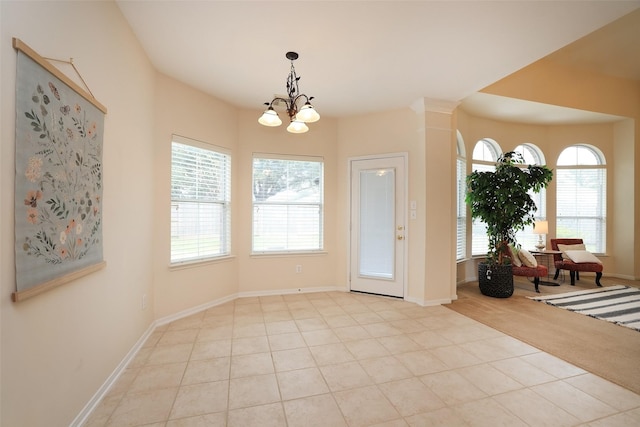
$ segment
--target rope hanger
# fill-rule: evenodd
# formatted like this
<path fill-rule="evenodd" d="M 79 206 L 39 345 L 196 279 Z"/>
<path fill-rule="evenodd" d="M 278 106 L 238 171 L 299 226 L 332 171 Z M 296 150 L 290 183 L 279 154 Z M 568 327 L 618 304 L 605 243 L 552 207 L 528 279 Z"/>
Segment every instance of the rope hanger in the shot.
<path fill-rule="evenodd" d="M 50 61 L 51 61 L 68 64 L 72 67 L 75 72 L 80 79 L 91 96 L 95 99 L 94 95 L 91 91 L 86 82 L 75 65 L 73 61 L 73 58 L 69 58 L 69 61 L 52 58 L 44 57 L 43 58 Z"/>

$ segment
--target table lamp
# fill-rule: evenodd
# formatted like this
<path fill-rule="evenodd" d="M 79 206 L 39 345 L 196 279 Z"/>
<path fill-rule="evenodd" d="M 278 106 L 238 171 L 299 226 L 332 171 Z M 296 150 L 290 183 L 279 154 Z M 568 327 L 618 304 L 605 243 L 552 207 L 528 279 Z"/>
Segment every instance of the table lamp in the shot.
<path fill-rule="evenodd" d="M 548 232 L 548 221 L 544 221 L 535 221 L 534 226 L 533 233 L 539 235 L 539 239 L 536 248 L 540 251 L 544 250 L 546 245 L 543 240 L 542 235 L 546 235 Z"/>

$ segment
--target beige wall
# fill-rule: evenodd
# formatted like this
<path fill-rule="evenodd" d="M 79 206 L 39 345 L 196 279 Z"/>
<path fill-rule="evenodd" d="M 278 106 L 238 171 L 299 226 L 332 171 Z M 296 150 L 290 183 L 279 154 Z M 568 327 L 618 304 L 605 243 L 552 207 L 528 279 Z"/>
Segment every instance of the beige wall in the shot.
<path fill-rule="evenodd" d="M 160 318 L 235 294 L 237 290 L 238 261 L 235 257 L 212 263 L 201 263 L 179 268 L 170 269 L 170 220 L 171 142 L 174 134 L 208 143 L 232 151 L 232 182 L 235 183 L 238 175 L 239 162 L 235 155 L 237 150 L 238 116 L 236 110 L 217 100 L 163 75 L 158 75 L 156 84 L 154 148 L 153 158 L 154 164 L 154 215 L 152 216 L 154 233 L 153 257 L 154 291 L 153 298 L 156 318 Z M 238 185 L 232 187 L 232 212 L 235 212 L 238 196 Z M 234 236 L 238 233 L 239 225 L 235 218 L 232 222 L 232 232 Z"/>
<path fill-rule="evenodd" d="M 640 248 L 633 249 L 635 242 L 640 239 L 640 225 L 636 219 L 635 232 L 631 232 L 634 228 L 632 216 L 639 217 L 639 205 L 633 206 L 640 197 L 640 189 L 634 176 L 639 177 L 636 170 L 640 168 L 640 163 L 634 160 L 634 156 L 628 153 L 640 152 L 639 146 L 634 147 L 634 132 L 640 132 L 639 123 L 631 119 L 627 119 L 614 125 L 613 160 L 615 167 L 612 172 L 615 184 L 611 194 L 612 200 L 611 204 L 614 212 L 614 219 L 611 224 L 612 235 L 616 237 L 612 247 L 614 254 L 614 271 L 623 277 L 636 278 L 640 277 Z M 627 220 L 619 221 L 615 220 L 619 214 L 625 216 Z"/>
<path fill-rule="evenodd" d="M 338 202 L 338 231 L 343 237 L 343 245 L 338 249 L 339 268 L 343 275 L 347 276 L 349 215 L 348 160 L 354 157 L 380 154 L 406 152 L 409 158 L 408 173 L 408 200 L 417 203 L 417 218 L 407 224 L 408 238 L 408 288 L 407 299 L 422 304 L 436 304 L 450 301 L 456 298 L 455 287 L 455 258 L 454 249 L 451 245 L 452 234 L 455 230 L 455 218 L 451 202 L 455 165 L 452 161 L 455 147 L 452 135 L 453 120 L 450 108 L 445 112 L 432 108 L 429 100 L 420 100 L 411 108 L 342 119 L 339 123 L 339 182 L 345 183 L 339 187 Z"/>
<path fill-rule="evenodd" d="M 348 171 L 348 163 L 351 158 L 362 156 L 407 152 L 409 158 L 407 175 L 409 180 L 408 200 L 416 200 L 419 214 L 417 220 L 409 220 L 407 227 L 407 238 L 409 263 L 408 272 L 408 296 L 420 300 L 424 299 L 423 279 L 424 253 L 424 240 L 418 236 L 424 236 L 424 176 L 420 173 L 424 158 L 424 144 L 421 135 L 421 126 L 415 112 L 406 107 L 406 109 L 354 117 L 339 121 L 339 156 L 338 181 L 344 184 L 339 187 L 337 200 L 338 206 L 338 227 L 342 243 L 338 249 L 339 269 L 343 278 L 347 277 L 349 269 L 349 221 L 350 191 Z"/>
<path fill-rule="evenodd" d="M 310 131 L 304 134 L 290 134 L 285 130 L 286 118 L 282 117 L 284 123 L 280 127 L 270 128 L 258 124 L 257 120 L 261 113 L 259 110 L 251 111 L 244 110 L 239 113 L 238 146 L 236 156 L 238 160 L 238 171 L 236 185 L 238 195 L 233 218 L 237 232 L 234 237 L 235 252 L 239 260 L 238 291 L 246 294 L 284 291 L 289 292 L 299 289 L 303 290 L 330 288 L 345 288 L 345 280 L 336 271 L 337 256 L 336 249 L 341 244 L 336 227 L 337 206 L 336 196 L 339 183 L 337 175 L 338 166 L 337 157 L 336 120 L 324 116 L 319 122 L 309 124 Z M 324 158 L 324 204 L 324 239 L 325 253 L 293 256 L 277 256 L 251 255 L 252 195 L 252 163 L 253 153 L 268 153 L 316 156 Z M 295 265 L 302 265 L 302 273 L 295 273 Z"/>
<path fill-rule="evenodd" d="M 153 319 L 152 309 L 141 310 L 141 296 L 152 292 L 152 264 L 154 232 L 154 168 L 153 111 L 155 73 L 136 39 L 126 24 L 114 2 L 15 2 L 1 1 L 0 6 L 1 99 L 0 186 L 0 253 L 0 299 L 2 348 L 1 359 L 1 426 L 63 426 L 71 422 L 148 328 Z M 43 56 L 62 59 L 74 58 L 74 63 L 96 97 L 108 110 L 105 120 L 103 160 L 104 164 L 103 221 L 104 257 L 108 265 L 100 271 L 20 303 L 12 303 L 10 299 L 15 287 L 13 213 L 16 54 L 11 45 L 11 37 L 19 38 Z M 60 68 L 82 86 L 72 69 L 66 69 L 62 64 Z"/>
<path fill-rule="evenodd" d="M 336 121 L 326 118 L 311 125 L 312 131 L 302 135 L 294 135 L 287 132 L 284 127 L 268 128 L 258 124 L 259 111 L 241 111 L 161 74 L 157 80 L 156 94 L 155 171 L 155 208 L 154 281 L 155 317 L 160 318 L 229 297 L 243 295 L 314 290 L 346 286 L 343 278 L 336 275 L 336 249 L 337 244 L 336 221 Z M 170 186 L 171 138 L 173 134 L 195 139 L 231 150 L 232 162 L 232 257 L 212 263 L 199 263 L 173 268 L 169 267 L 170 239 L 170 213 L 168 208 L 170 200 Z M 251 254 L 252 195 L 252 157 L 254 152 L 317 156 L 324 158 L 325 174 L 325 252 L 320 254 L 264 256 Z M 302 265 L 302 273 L 295 273 L 296 265 Z"/>

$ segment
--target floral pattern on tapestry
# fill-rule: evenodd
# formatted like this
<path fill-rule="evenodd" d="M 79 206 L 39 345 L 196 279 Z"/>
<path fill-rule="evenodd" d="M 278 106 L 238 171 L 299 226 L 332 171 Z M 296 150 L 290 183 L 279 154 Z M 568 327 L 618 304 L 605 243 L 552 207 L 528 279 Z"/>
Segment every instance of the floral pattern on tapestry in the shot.
<path fill-rule="evenodd" d="M 103 113 L 68 86 L 32 60 L 19 52 L 16 104 L 16 274 L 18 291 L 34 286 L 102 261 L 102 153 Z"/>

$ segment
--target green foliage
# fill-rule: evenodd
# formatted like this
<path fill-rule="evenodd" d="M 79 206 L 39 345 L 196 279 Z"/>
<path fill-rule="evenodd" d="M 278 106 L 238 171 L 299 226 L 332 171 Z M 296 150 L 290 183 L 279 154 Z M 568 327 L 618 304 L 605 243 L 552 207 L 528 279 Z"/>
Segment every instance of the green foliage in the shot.
<path fill-rule="evenodd" d="M 64 200 L 60 200 L 60 199 L 57 195 L 46 201 L 46 204 L 50 206 L 50 210 L 60 219 L 67 219 L 69 215 L 69 211 Z"/>
<path fill-rule="evenodd" d="M 508 152 L 498 159 L 495 171 L 475 171 L 467 176 L 467 191 L 465 199 L 471 210 L 472 217 L 480 219 L 487 224 L 487 231 L 489 239 L 487 262 L 491 264 L 507 264 L 504 256 L 507 252 L 509 243 L 515 243 L 515 233 L 519 230 L 523 230 L 525 226 L 533 223 L 536 206 L 529 192 L 537 193 L 547 186 L 552 179 L 554 173 L 545 166 L 530 165 L 525 168 L 523 158 L 519 153 Z"/>
<path fill-rule="evenodd" d="M 317 188 L 319 184 L 318 178 L 321 174 L 321 164 L 317 162 L 262 158 L 254 158 L 253 163 L 253 185 L 254 183 L 253 194 L 254 200 L 260 202 L 264 201 L 284 191 L 302 192 L 306 189 Z"/>

